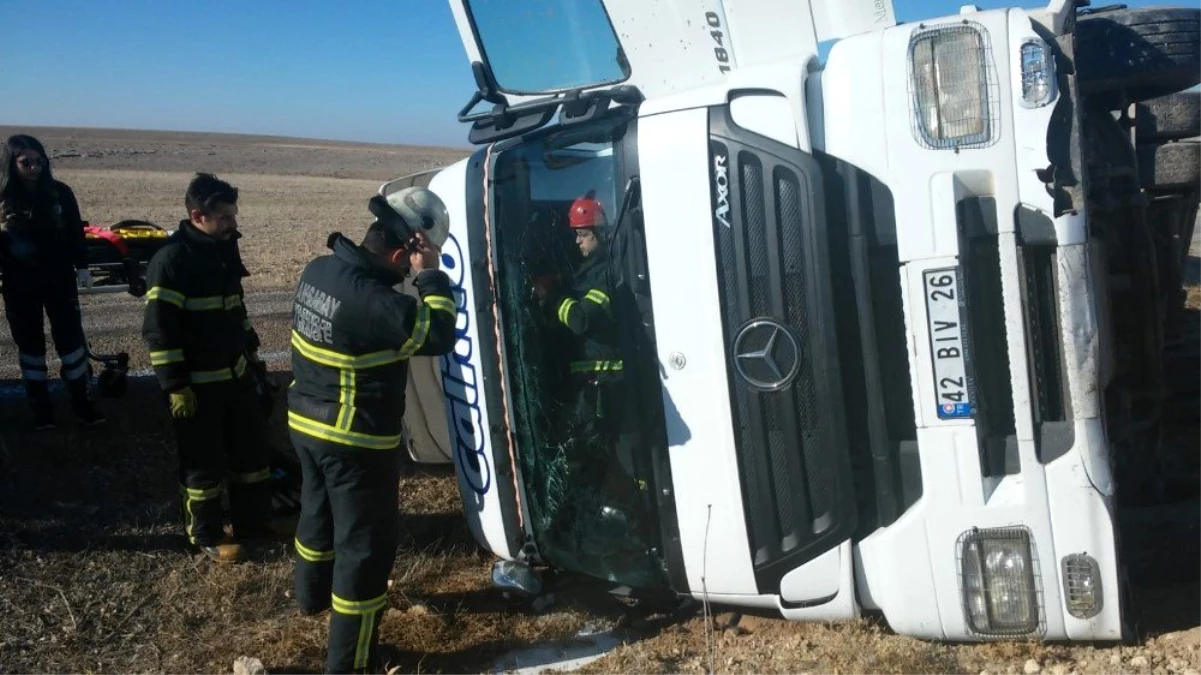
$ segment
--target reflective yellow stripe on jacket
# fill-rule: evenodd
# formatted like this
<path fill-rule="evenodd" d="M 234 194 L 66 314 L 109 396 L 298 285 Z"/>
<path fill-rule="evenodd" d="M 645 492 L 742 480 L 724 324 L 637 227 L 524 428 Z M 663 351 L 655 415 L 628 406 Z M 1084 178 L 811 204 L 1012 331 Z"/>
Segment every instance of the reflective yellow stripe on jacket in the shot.
<path fill-rule="evenodd" d="M 159 350 L 150 352 L 150 358 L 152 366 L 168 365 L 174 363 L 185 362 L 184 349 L 171 349 L 169 350 Z"/>
<path fill-rule="evenodd" d="M 424 304 L 428 306 L 435 311 L 443 311 L 453 315 L 457 313 L 455 302 L 449 297 L 437 295 L 428 295 L 423 300 Z"/>
<path fill-rule="evenodd" d="M 611 302 L 609 296 L 605 293 L 597 289 L 591 289 L 584 296 L 585 299 L 599 305 L 607 312 L 611 313 Z"/>
<path fill-rule="evenodd" d="M 576 361 L 571 363 L 570 367 L 571 373 L 610 372 L 618 372 L 623 370 L 623 361 L 619 360 L 601 360 L 597 361 Z"/>
<path fill-rule="evenodd" d="M 245 357 L 241 356 L 238 360 L 233 368 L 224 368 L 215 370 L 203 371 L 192 371 L 190 374 L 190 379 L 193 384 L 205 384 L 225 381 L 237 379 L 243 376 L 246 370 L 247 364 Z"/>
<path fill-rule="evenodd" d="M 560 305 L 558 311 L 558 317 L 561 323 L 568 325 L 571 310 L 578 304 L 576 300 L 567 297 Z"/>
<path fill-rule="evenodd" d="M 417 311 L 417 314 L 412 332 L 409 338 L 399 351 L 404 358 L 412 357 L 424 344 L 430 327 L 430 307 L 424 303 Z"/>
<path fill-rule="evenodd" d="M 240 295 L 212 296 L 196 298 L 188 298 L 183 293 L 159 286 L 149 288 L 145 296 L 146 302 L 159 301 L 168 303 L 189 311 L 200 311 L 227 310 L 242 307 L 242 301 Z"/>
<path fill-rule="evenodd" d="M 159 301 L 174 305 L 178 307 L 183 308 L 185 300 L 185 296 L 179 292 L 159 286 L 149 288 L 145 296 L 147 303 L 154 301 Z"/>
<path fill-rule="evenodd" d="M 376 435 L 352 431 L 355 415 L 355 403 L 357 391 L 357 371 L 369 369 L 403 361 L 413 356 L 424 345 L 429 332 L 431 310 L 455 313 L 454 301 L 444 296 L 427 296 L 418 310 L 414 325 L 408 340 L 397 350 L 385 350 L 359 355 L 344 354 L 312 343 L 296 331 L 292 331 L 291 343 L 301 357 L 320 365 L 338 370 L 339 384 L 339 410 L 334 424 L 329 424 L 289 411 L 289 427 L 300 433 L 333 443 L 369 449 L 390 449 L 400 446 L 401 435 Z"/>
<path fill-rule="evenodd" d="M 359 370 L 377 367 L 404 360 L 400 350 L 386 350 L 360 355 L 349 355 L 334 351 L 314 344 L 305 339 L 302 335 L 294 330 L 292 334 L 291 344 L 305 358 L 318 364 L 333 368 Z"/>
<path fill-rule="evenodd" d="M 197 298 L 185 298 L 183 302 L 183 309 L 191 311 L 200 311 L 225 310 L 237 308 L 242 306 L 241 298 L 237 295 L 231 295 L 229 296 L 213 296 Z"/>
<path fill-rule="evenodd" d="M 398 447 L 401 441 L 401 435 L 381 436 L 349 431 L 302 416 L 290 410 L 288 416 L 290 428 L 306 435 L 333 443 L 360 448 L 386 450 Z"/>

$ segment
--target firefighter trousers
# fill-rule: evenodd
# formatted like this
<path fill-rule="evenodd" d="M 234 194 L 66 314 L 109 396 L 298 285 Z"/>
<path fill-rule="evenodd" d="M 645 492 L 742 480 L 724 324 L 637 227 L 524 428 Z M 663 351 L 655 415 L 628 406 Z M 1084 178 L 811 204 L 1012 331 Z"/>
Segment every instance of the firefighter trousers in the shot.
<path fill-rule="evenodd" d="M 35 404 L 45 401 L 48 394 L 47 384 L 48 374 L 43 316 L 48 317 L 53 341 L 61 361 L 60 376 L 69 383 L 84 382 L 90 371 L 75 276 L 70 266 L 52 270 L 8 270 L 5 276 L 3 293 L 5 312 L 13 340 L 17 347 L 20 370 L 31 400 Z"/>
<path fill-rule="evenodd" d="M 197 411 L 191 418 L 173 420 L 179 456 L 179 472 L 182 491 L 185 529 L 190 543 L 202 546 L 215 545 L 224 538 L 223 484 L 228 486 L 229 511 L 235 534 L 259 535 L 266 527 L 270 514 L 270 473 L 268 463 L 267 423 L 250 379 L 244 377 L 237 380 L 191 385 L 197 397 Z"/>
<path fill-rule="evenodd" d="M 385 450 L 362 449 L 322 441 L 293 430 L 290 434 L 302 468 L 301 510 L 296 532 L 295 594 L 302 611 L 313 614 L 332 607 L 328 633 L 326 673 L 362 672 L 374 667 L 380 617 L 387 606 L 387 581 L 396 556 L 399 513 L 400 448 Z"/>

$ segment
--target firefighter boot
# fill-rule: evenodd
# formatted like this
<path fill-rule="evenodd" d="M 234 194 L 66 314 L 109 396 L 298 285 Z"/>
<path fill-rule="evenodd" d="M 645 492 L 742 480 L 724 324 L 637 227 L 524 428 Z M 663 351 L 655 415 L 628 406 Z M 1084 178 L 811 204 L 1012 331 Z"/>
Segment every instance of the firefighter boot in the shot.
<path fill-rule="evenodd" d="M 26 391 L 33 415 L 33 423 L 36 431 L 55 429 L 54 413 L 46 380 L 26 380 L 25 382 Z"/>
<path fill-rule="evenodd" d="M 92 426 L 104 423 L 106 419 L 99 411 L 90 396 L 87 377 L 80 377 L 67 382 L 70 394 L 72 409 L 79 422 L 87 426 Z"/>
<path fill-rule="evenodd" d="M 200 545 L 199 549 L 208 558 L 218 563 L 227 564 L 239 562 L 244 559 L 244 553 L 240 544 L 230 537 L 226 537 L 216 544 L 212 545 Z"/>

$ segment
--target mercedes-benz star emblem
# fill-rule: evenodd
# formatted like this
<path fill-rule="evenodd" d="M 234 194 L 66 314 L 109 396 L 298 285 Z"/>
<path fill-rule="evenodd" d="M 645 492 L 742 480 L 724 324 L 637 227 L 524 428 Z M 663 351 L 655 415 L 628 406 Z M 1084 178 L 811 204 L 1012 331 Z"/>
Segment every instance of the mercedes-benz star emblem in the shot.
<path fill-rule="evenodd" d="M 801 353 L 799 341 L 790 329 L 774 319 L 764 318 L 751 321 L 740 330 L 734 340 L 734 364 L 737 372 L 750 386 L 767 391 L 776 391 L 788 385 L 799 372 Z"/>

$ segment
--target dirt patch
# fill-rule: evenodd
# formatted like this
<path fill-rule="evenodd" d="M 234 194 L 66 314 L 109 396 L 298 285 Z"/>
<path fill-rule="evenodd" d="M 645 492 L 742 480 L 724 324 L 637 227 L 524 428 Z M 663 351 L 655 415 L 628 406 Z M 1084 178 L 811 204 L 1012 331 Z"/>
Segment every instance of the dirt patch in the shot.
<path fill-rule="evenodd" d="M 237 655 L 253 655 L 278 672 L 321 672 L 327 616 L 305 617 L 294 608 L 291 581 L 292 562 L 287 539 L 255 544 L 250 564 L 217 567 L 188 549 L 179 534 L 175 466 L 167 420 L 153 382 L 140 380 L 102 429 L 82 431 L 64 419 L 62 431 L 35 434 L 18 431 L 24 410 L 12 401 L 0 404 L 0 419 L 9 451 L 0 466 L 0 617 L 0 672 L 228 672 Z M 550 616 L 540 616 L 494 593 L 487 578 L 491 559 L 477 548 L 466 531 L 454 478 L 445 471 L 407 476 L 402 483 L 403 538 L 392 579 L 390 606 L 381 624 L 382 642 L 391 647 L 391 660 L 406 671 L 479 671 L 504 650 L 571 635 L 593 614 L 577 603 L 565 603 Z"/>

